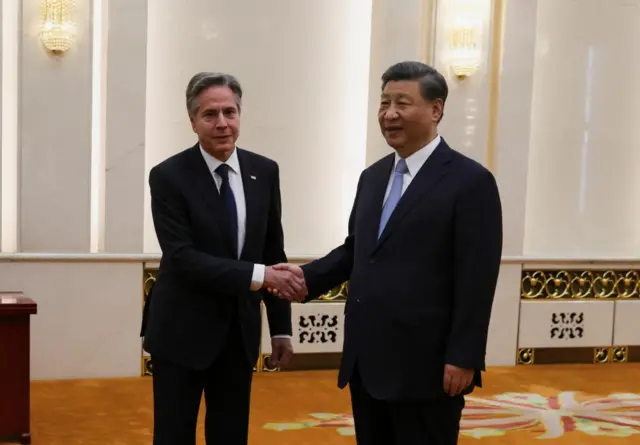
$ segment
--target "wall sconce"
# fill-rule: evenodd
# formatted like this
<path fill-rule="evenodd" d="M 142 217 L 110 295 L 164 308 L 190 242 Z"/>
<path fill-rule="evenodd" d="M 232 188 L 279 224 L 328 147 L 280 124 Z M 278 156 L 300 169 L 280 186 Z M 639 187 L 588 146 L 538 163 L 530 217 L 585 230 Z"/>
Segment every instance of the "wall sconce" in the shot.
<path fill-rule="evenodd" d="M 73 19 L 73 15 L 75 8 L 75 0 L 42 0 L 41 4 L 43 20 L 40 31 L 40 38 L 44 46 L 50 51 L 55 54 L 61 54 L 67 51 L 70 47 L 76 35 L 76 25 Z"/>
<path fill-rule="evenodd" d="M 461 79 L 474 74 L 480 66 L 482 59 L 481 41 L 482 33 L 482 18 L 483 20 L 482 0 L 459 0 L 455 2 L 451 11 L 452 19 L 452 32 L 451 36 L 450 61 L 451 68 L 454 74 Z"/>

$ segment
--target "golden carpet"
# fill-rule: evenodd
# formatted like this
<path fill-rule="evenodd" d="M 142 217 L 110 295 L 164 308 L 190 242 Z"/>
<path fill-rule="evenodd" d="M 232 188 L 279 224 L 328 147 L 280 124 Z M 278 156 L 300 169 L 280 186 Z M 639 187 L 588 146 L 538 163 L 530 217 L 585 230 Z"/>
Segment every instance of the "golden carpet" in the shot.
<path fill-rule="evenodd" d="M 640 444 L 640 366 L 633 364 L 616 365 L 530 366 L 491 368 L 485 377 L 485 388 L 468 397 L 462 424 L 461 444 L 517 444 L 540 443 L 576 445 Z M 32 382 L 32 436 L 34 445 L 149 445 L 152 437 L 152 395 L 150 378 Z M 308 371 L 256 374 L 253 387 L 250 444 L 307 445 L 355 444 L 351 419 L 348 390 L 340 391 L 336 386 L 336 371 Z M 200 444 L 204 444 L 202 425 L 200 421 Z"/>

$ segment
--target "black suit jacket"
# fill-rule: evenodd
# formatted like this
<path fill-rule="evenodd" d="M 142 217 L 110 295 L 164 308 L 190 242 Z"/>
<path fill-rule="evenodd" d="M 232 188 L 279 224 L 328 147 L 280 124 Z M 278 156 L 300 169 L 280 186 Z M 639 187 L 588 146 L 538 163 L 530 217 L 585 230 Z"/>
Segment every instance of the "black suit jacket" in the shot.
<path fill-rule="evenodd" d="M 500 199 L 494 176 L 478 163 L 453 150 L 442 140 L 408 186 L 378 241 L 378 229 L 384 197 L 394 162 L 394 154 L 389 155 L 368 168 L 361 175 L 349 224 L 349 233 L 344 243 L 326 256 L 303 267 L 311 300 L 346 280 L 350 280 L 345 312 L 345 335 L 339 383 L 341 388 L 347 385 L 356 362 L 364 385 L 373 397 L 385 400 L 442 397 L 444 365 L 449 364 L 476 370 L 474 385 L 481 386 L 480 371 L 484 370 L 488 326 L 500 264 L 502 245 L 502 220 Z"/>
<path fill-rule="evenodd" d="M 156 282 L 146 303 L 142 331 L 144 338 L 143 348 L 152 355 L 195 369 L 203 369 L 210 366 L 224 345 L 232 322 L 241 322 L 247 358 L 253 365 L 258 359 L 261 330 L 260 302 L 264 299 L 272 335 L 291 335 L 291 315 L 289 303 L 264 291 L 252 292 L 250 287 L 254 263 L 269 265 L 286 262 L 281 221 L 281 202 L 278 165 L 274 161 L 242 149 L 237 149 L 246 202 L 246 236 L 243 250 L 238 260 L 229 237 L 225 235 L 222 214 L 224 206 L 211 173 L 199 149 L 198 144 L 165 160 L 150 171 L 149 179 L 153 220 L 162 253 L 162 257 Z"/>

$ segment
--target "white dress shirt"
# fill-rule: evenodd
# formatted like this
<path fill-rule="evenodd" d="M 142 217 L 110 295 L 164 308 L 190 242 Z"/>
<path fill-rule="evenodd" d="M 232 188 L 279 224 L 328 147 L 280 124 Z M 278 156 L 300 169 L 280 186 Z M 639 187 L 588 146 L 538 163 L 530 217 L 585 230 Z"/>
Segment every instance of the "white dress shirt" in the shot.
<path fill-rule="evenodd" d="M 229 166 L 229 183 L 234 195 L 237 210 L 238 236 L 237 256 L 239 257 L 244 245 L 246 234 L 246 204 L 243 184 L 239 162 L 236 148 L 225 163 Z M 216 170 L 223 162 L 210 155 L 200 145 L 200 150 L 212 175 L 219 192 L 222 183 L 222 179 Z M 254 264 L 250 290 L 255 291 L 260 290 L 264 284 L 265 265 L 261 264 Z M 287 335 L 275 335 L 271 338 L 291 338 Z"/>
<path fill-rule="evenodd" d="M 408 171 L 403 176 L 402 196 L 407 189 L 413 179 L 441 141 L 440 135 L 437 135 L 431 142 L 424 147 L 405 159 Z M 392 170 L 385 195 L 383 205 L 386 201 L 390 192 L 394 174 L 395 167 L 401 158 L 396 151 L 394 165 Z"/>
<path fill-rule="evenodd" d="M 237 150 L 234 150 L 226 163 L 229 167 L 229 183 L 235 199 L 237 211 L 238 232 L 237 237 L 238 242 L 237 251 L 237 256 L 239 257 L 244 245 L 246 233 L 246 204 L 243 184 Z M 219 192 L 222 183 L 222 179 L 216 170 L 223 162 L 212 156 L 201 147 L 199 148 L 213 177 Z M 265 266 L 261 264 L 255 264 L 254 266 L 250 290 L 257 291 L 262 287 L 264 280 Z"/>

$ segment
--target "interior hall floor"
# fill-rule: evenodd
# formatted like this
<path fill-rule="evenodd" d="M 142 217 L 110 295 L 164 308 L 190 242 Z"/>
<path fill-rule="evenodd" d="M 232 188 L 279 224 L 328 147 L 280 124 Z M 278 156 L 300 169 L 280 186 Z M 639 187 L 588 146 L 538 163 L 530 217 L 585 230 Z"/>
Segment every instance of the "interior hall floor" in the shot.
<path fill-rule="evenodd" d="M 640 364 L 612 364 L 608 365 L 585 365 L 494 367 L 485 374 L 485 387 L 467 397 L 462 423 L 461 444 L 517 444 L 564 443 L 568 445 L 597 444 L 640 444 Z M 128 379 L 37 381 L 32 383 L 32 437 L 34 445 L 150 445 L 152 437 L 152 389 L 150 376 Z M 336 371 L 303 371 L 256 374 L 253 387 L 250 438 L 250 444 L 307 445 L 355 444 L 348 391 L 336 388 Z M 198 444 L 203 444 L 203 406 L 200 417 Z"/>

